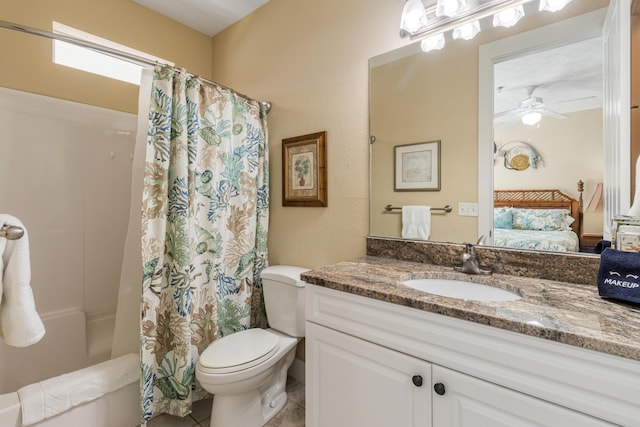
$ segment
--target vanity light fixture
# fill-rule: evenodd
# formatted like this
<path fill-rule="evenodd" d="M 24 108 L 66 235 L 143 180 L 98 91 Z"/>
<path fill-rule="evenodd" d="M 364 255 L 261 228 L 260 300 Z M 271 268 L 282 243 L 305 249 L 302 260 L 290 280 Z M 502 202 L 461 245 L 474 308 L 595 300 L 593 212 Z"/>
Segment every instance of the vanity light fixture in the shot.
<path fill-rule="evenodd" d="M 421 41 L 421 47 L 422 51 L 427 52 L 434 50 L 439 50 L 443 48 L 445 43 L 444 33 L 440 33 L 433 36 L 431 36 Z"/>
<path fill-rule="evenodd" d="M 564 7 L 573 0 L 540 0 L 539 11 L 547 10 L 545 11 L 555 12 L 560 10 L 564 8 Z"/>
<path fill-rule="evenodd" d="M 435 12 L 436 16 L 440 17 L 441 16 L 454 17 L 466 7 L 466 0 L 438 0 L 437 3 Z"/>
<path fill-rule="evenodd" d="M 402 12 L 400 28 L 401 28 L 401 37 L 406 31 L 406 34 L 412 34 L 427 25 L 427 13 L 421 0 L 407 0 Z"/>
<path fill-rule="evenodd" d="M 510 8 L 494 14 L 493 19 L 493 26 L 496 27 L 500 26 L 508 28 L 514 26 L 524 15 L 524 9 L 522 5 L 516 7 Z"/>
<path fill-rule="evenodd" d="M 532 126 L 537 124 L 541 121 L 542 115 L 541 113 L 535 111 L 525 114 L 521 119 L 521 120 L 523 124 Z"/>
<path fill-rule="evenodd" d="M 452 33 L 453 40 L 454 39 L 472 40 L 480 31 L 480 25 L 479 21 L 475 21 L 468 23 L 455 28 Z"/>
<path fill-rule="evenodd" d="M 449 31 L 461 26 L 496 14 L 509 9 L 520 6 L 534 0 L 466 0 L 462 2 L 453 2 L 454 6 L 448 6 L 450 0 L 431 1 L 431 5 L 425 7 L 421 0 L 407 0 L 402 13 L 400 37 L 408 36 L 412 39 L 422 38 Z M 442 4 L 442 10 L 452 11 L 456 8 L 455 4 L 462 5 L 457 13 L 453 16 L 437 15 L 438 4 Z"/>

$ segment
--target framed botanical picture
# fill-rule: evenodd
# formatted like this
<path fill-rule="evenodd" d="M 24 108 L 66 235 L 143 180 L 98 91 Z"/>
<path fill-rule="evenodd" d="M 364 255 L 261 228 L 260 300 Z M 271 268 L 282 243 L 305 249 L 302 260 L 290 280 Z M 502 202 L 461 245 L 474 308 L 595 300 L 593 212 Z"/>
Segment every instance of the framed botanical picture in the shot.
<path fill-rule="evenodd" d="M 316 133 L 291 138 L 283 139 L 282 159 L 283 169 L 283 206 L 327 207 L 327 172 L 326 149 L 326 131 Z"/>
<path fill-rule="evenodd" d="M 395 182 L 394 191 L 440 191 L 440 140 L 437 141 L 425 142 L 395 146 Z"/>

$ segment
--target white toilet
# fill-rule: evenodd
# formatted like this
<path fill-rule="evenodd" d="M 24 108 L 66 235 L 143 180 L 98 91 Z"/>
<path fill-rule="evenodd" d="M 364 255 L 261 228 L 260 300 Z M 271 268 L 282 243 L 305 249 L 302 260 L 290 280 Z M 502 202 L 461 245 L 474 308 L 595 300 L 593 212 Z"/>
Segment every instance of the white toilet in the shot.
<path fill-rule="evenodd" d="M 287 400 L 285 389 L 288 369 L 294 361 L 296 345 L 304 334 L 304 282 L 300 280 L 300 274 L 309 269 L 291 266 L 271 266 L 264 269 L 261 274 L 266 310 L 270 329 L 250 329 L 238 332 L 213 342 L 201 355 L 196 367 L 196 376 L 203 388 L 214 395 L 210 427 L 257 427 L 262 426 L 281 410 Z"/>

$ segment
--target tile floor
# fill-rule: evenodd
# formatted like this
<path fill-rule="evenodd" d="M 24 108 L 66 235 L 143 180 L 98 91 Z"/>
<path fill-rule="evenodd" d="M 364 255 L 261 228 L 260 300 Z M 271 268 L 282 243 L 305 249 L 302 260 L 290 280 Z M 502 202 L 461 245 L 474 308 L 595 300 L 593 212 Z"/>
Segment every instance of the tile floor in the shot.
<path fill-rule="evenodd" d="M 303 383 L 291 377 L 288 377 L 287 384 L 288 401 L 283 409 L 268 423 L 263 427 L 304 427 L 305 423 L 305 392 Z M 211 407 L 211 399 L 194 402 L 192 415 L 182 418 L 165 414 L 153 419 L 148 423 L 148 427 L 209 427 L 209 423 Z"/>

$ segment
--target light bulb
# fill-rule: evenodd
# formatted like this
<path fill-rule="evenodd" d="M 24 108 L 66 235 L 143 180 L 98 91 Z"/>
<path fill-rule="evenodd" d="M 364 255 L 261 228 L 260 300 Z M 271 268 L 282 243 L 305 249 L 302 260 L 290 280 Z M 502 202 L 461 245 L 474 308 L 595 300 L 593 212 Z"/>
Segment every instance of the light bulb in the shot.
<path fill-rule="evenodd" d="M 400 28 L 412 34 L 427 24 L 427 15 L 423 4 L 421 0 L 407 0 L 403 9 Z"/>
<path fill-rule="evenodd" d="M 564 8 L 567 4 L 571 2 L 571 0 L 540 0 L 539 9 L 541 11 L 546 10 L 551 12 L 555 12 L 560 10 Z"/>
<path fill-rule="evenodd" d="M 542 114 L 538 112 L 530 112 L 523 116 L 521 120 L 523 124 L 529 125 L 531 126 L 536 124 L 539 123 L 542 117 Z"/>
<path fill-rule="evenodd" d="M 524 9 L 521 4 L 520 6 L 514 7 L 495 14 L 493 18 L 493 23 L 494 27 L 502 26 L 507 28 L 515 25 L 524 15 Z"/>
<path fill-rule="evenodd" d="M 466 5 L 466 0 L 438 0 L 435 13 L 438 17 L 442 16 L 453 17 L 457 15 Z"/>
<path fill-rule="evenodd" d="M 479 21 L 473 21 L 473 22 L 465 24 L 461 26 L 454 29 L 452 35 L 453 39 L 459 39 L 470 40 L 474 38 L 480 31 L 480 26 Z"/>
<path fill-rule="evenodd" d="M 443 48 L 445 44 L 444 34 L 441 33 L 434 36 L 429 37 L 421 41 L 421 47 L 422 51 L 427 52 L 434 50 L 439 50 Z"/>

